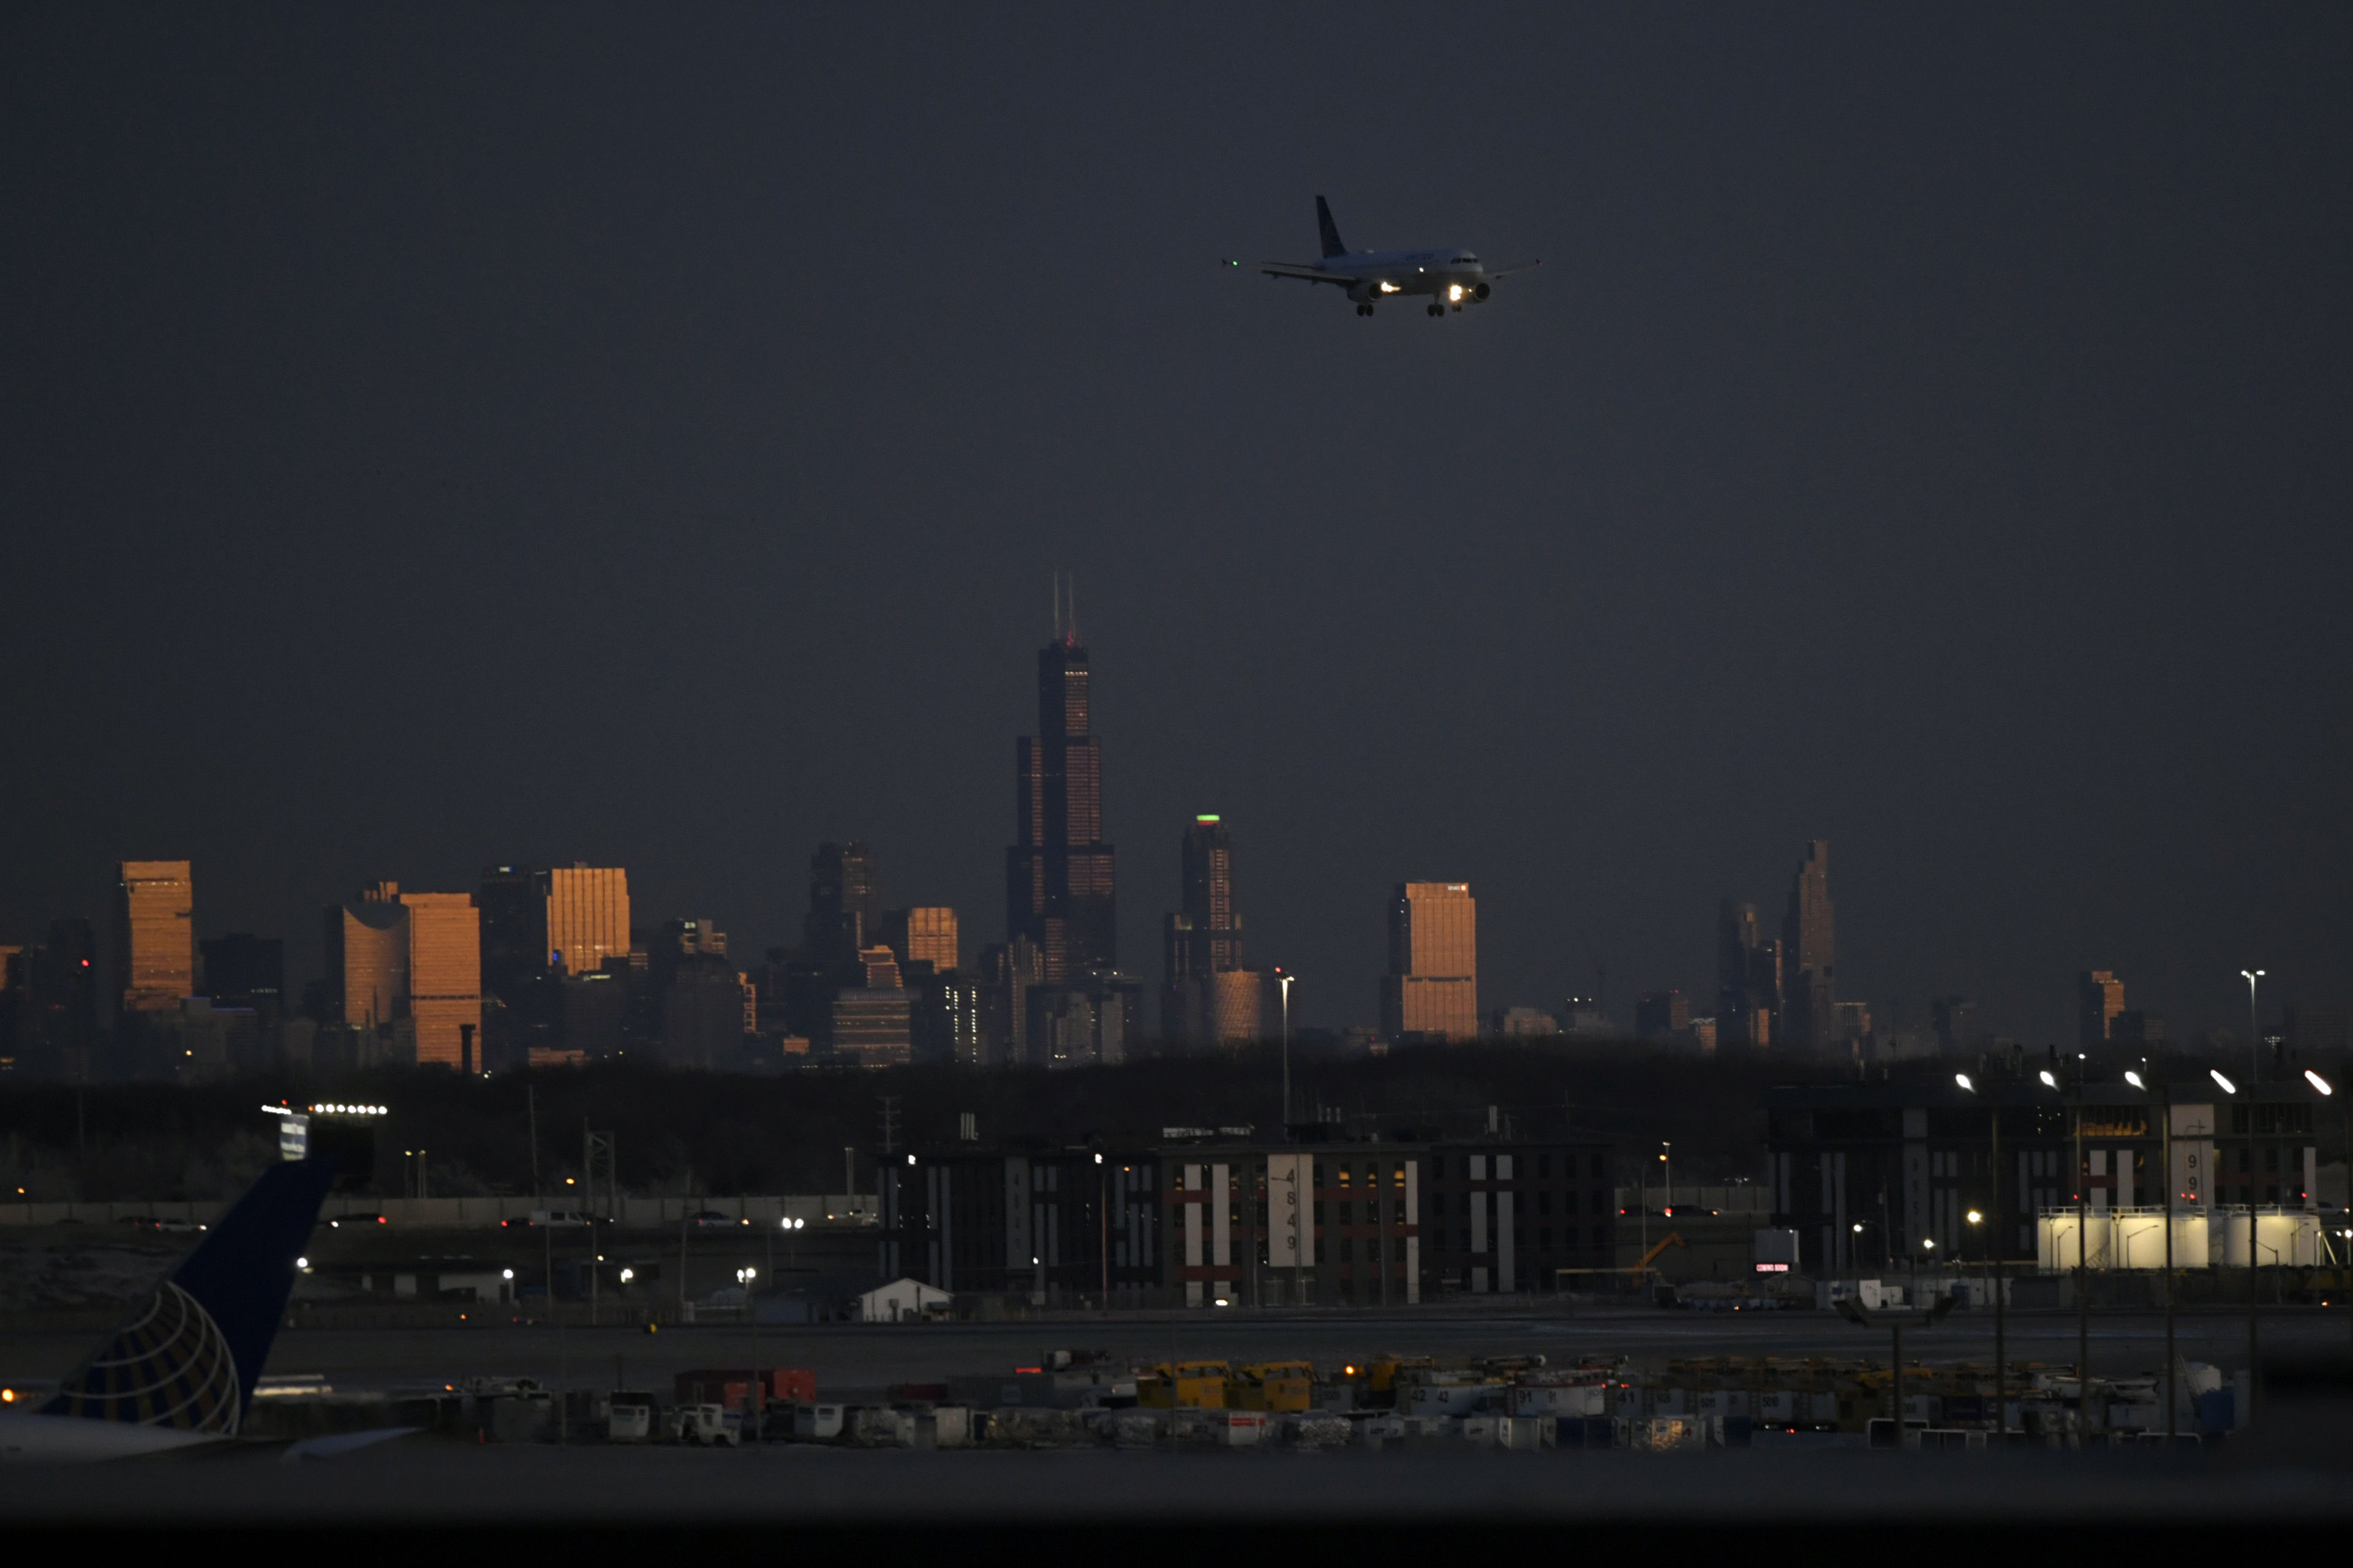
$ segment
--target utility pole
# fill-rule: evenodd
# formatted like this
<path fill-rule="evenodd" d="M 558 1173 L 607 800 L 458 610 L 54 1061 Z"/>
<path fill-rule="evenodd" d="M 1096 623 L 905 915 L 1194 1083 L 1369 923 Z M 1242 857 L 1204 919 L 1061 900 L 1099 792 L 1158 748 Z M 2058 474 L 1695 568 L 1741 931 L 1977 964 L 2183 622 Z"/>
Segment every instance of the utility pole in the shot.
<path fill-rule="evenodd" d="M 2089 1363 L 2087 1237 L 2088 1219 L 2088 1183 L 2083 1150 L 2084 1121 L 2084 1058 L 2079 1053 L 2074 1089 L 2074 1183 L 2077 1187 L 2078 1265 L 2076 1274 L 2079 1316 L 2078 1405 L 2078 1447 L 2083 1447 L 2089 1438 L 2092 1409 Z"/>
<path fill-rule="evenodd" d="M 535 1203 L 543 1196 L 536 1126 L 535 1085 L 526 1085 L 527 1106 L 533 1190 Z"/>
<path fill-rule="evenodd" d="M 1995 1328 L 1996 1441 L 2005 1443 L 2007 1435 L 2006 1366 L 2006 1269 L 2007 1231 L 2010 1221 L 2000 1148 L 2000 1095 L 1997 1089 L 1990 1098 L 1995 1262 L 1994 1302 Z"/>
<path fill-rule="evenodd" d="M 2167 1415 L 2167 1436 L 2169 1447 L 2179 1436 L 2179 1391 L 2177 1374 L 2176 1325 L 2174 1295 L 2173 1214 L 2173 1141 L 2170 1100 L 2170 1080 L 2165 1082 L 2162 1110 L 2165 1249 L 2164 1253 L 2165 1282 L 2164 1289 Z"/>

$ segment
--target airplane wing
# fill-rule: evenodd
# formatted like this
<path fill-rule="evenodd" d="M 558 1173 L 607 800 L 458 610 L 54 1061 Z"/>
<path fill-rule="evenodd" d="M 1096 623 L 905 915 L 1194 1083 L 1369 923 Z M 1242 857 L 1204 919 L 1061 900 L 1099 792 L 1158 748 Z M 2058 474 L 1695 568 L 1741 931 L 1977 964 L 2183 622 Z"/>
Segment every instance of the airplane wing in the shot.
<path fill-rule="evenodd" d="M 1259 268 L 1262 274 L 1271 277 L 1298 279 L 1312 283 L 1330 283 L 1345 287 L 1352 286 L 1363 280 L 1356 275 L 1330 271 L 1324 268 L 1305 265 L 1268 262 Z"/>
<path fill-rule="evenodd" d="M 1542 258 L 1536 258 L 1526 263 L 1519 264 L 1513 267 L 1489 272 L 1485 275 L 1491 279 L 1533 269 L 1542 265 Z"/>

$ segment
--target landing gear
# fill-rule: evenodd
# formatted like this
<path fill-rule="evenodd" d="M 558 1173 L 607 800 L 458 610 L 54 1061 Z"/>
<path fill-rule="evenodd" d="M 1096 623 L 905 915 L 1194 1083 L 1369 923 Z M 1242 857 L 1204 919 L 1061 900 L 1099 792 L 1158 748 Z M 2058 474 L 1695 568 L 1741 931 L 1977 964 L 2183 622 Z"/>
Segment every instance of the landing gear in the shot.
<path fill-rule="evenodd" d="M 1445 306 L 1437 302 L 1432 302 L 1427 309 L 1427 313 L 1433 318 L 1441 317 L 1445 312 Z"/>
<path fill-rule="evenodd" d="M 1361 317 L 1371 317 L 1374 313 L 1374 306 L 1369 303 L 1358 303 L 1356 308 L 1357 315 Z"/>

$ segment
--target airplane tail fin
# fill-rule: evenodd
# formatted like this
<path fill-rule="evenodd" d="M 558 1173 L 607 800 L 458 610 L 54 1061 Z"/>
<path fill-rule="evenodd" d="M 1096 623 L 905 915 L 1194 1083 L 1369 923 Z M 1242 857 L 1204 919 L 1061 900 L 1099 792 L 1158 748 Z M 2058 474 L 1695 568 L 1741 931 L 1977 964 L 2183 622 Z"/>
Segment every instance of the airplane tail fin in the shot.
<path fill-rule="evenodd" d="M 332 1179 L 332 1163 L 319 1158 L 273 1164 L 236 1204 L 157 1290 L 142 1312 L 116 1331 L 60 1387 L 43 1413 L 232 1436 L 237 1431 L 283 1315 L 300 1255 L 311 1236 Z"/>
<path fill-rule="evenodd" d="M 1346 248 L 1341 239 L 1324 196 L 1319 195 L 1315 197 L 1323 258 L 1327 258 L 1346 254 Z"/>

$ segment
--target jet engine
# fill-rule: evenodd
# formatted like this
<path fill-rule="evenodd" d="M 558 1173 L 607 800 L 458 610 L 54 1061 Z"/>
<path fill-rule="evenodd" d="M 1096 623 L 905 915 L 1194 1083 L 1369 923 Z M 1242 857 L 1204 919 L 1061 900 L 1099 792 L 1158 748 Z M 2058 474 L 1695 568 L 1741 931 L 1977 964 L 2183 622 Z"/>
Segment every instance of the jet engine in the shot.
<path fill-rule="evenodd" d="M 1483 301 L 1489 298 L 1492 292 L 1491 285 L 1483 280 L 1474 285 L 1472 293 L 1475 300 Z"/>

